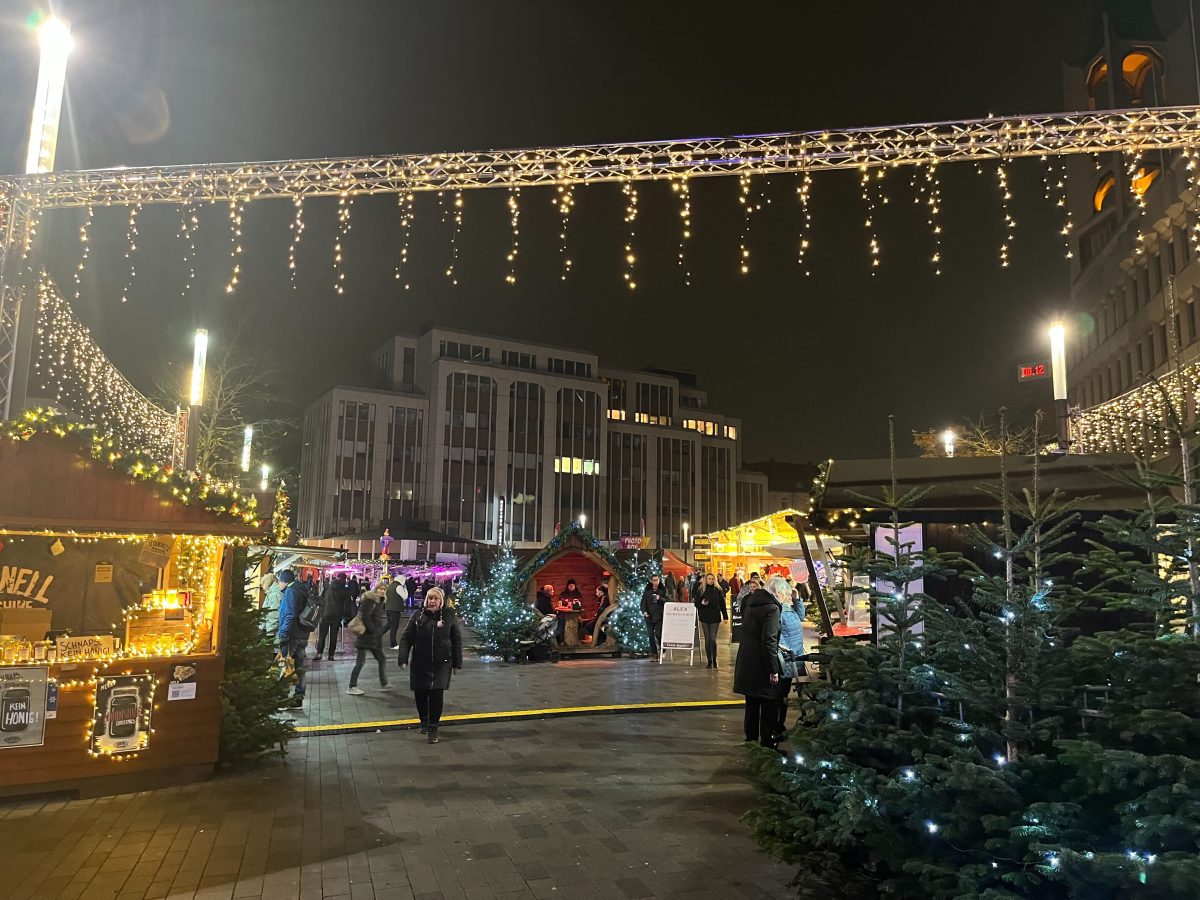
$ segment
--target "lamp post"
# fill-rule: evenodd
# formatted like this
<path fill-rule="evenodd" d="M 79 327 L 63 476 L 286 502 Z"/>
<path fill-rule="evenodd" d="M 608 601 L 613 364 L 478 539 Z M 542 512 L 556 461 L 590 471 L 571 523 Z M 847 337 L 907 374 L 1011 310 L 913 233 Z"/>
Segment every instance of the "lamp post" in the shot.
<path fill-rule="evenodd" d="M 1066 453 L 1070 445 L 1068 392 L 1067 385 L 1067 370 L 1065 348 L 1065 328 L 1061 322 L 1054 322 L 1049 330 L 1051 350 L 1051 370 L 1059 452 Z"/>
<path fill-rule="evenodd" d="M 184 467 L 190 470 L 196 468 L 200 409 L 203 404 L 203 396 L 208 340 L 208 332 L 204 329 L 197 329 L 195 333 L 193 363 L 189 396 L 189 409 L 187 421 L 187 452 Z"/>
<path fill-rule="evenodd" d="M 74 45 L 69 25 L 62 19 L 52 15 L 45 19 L 37 28 L 40 51 L 39 72 L 31 121 L 25 171 L 29 174 L 52 172 L 54 168 L 59 127 L 68 60 Z"/>
<path fill-rule="evenodd" d="M 688 561 L 688 544 L 689 522 L 683 522 L 681 527 L 683 539 L 683 547 L 685 554 L 685 565 L 689 564 Z"/>
<path fill-rule="evenodd" d="M 954 458 L 956 435 L 952 429 L 947 429 L 942 433 L 943 446 L 946 458 Z"/>
<path fill-rule="evenodd" d="M 581 513 L 578 518 L 578 523 L 581 528 L 586 528 L 587 517 L 585 513 Z"/>
<path fill-rule="evenodd" d="M 251 457 L 254 428 L 252 425 L 246 425 L 244 432 L 244 439 L 241 458 L 241 469 L 243 473 L 249 473 L 251 464 Z"/>

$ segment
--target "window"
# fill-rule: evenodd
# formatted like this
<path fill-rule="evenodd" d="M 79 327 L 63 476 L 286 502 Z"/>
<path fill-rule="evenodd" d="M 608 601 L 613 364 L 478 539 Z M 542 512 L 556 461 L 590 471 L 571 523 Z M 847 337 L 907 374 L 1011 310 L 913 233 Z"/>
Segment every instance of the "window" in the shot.
<path fill-rule="evenodd" d="M 1158 259 L 1153 257 L 1147 265 L 1150 276 L 1150 297 L 1156 296 L 1162 290 L 1162 269 Z"/>
<path fill-rule="evenodd" d="M 1139 270 L 1138 280 L 1139 298 L 1142 305 L 1146 304 L 1153 296 L 1150 291 L 1150 286 L 1148 268 L 1144 266 Z"/>
<path fill-rule="evenodd" d="M 387 473 L 385 509 L 385 520 L 417 518 L 418 503 L 422 472 L 422 456 L 424 444 L 424 410 L 394 406 L 388 428 L 388 451 L 390 464 Z"/>
<path fill-rule="evenodd" d="M 725 437 L 726 437 L 732 440 L 737 440 L 737 426 L 726 425 L 724 428 Z"/>
<path fill-rule="evenodd" d="M 486 347 L 451 341 L 440 341 L 440 356 L 444 358 L 458 359 L 466 361 L 490 363 L 490 350 Z"/>
<path fill-rule="evenodd" d="M 557 393 L 554 472 L 555 506 L 555 521 L 563 524 L 577 520 L 580 514 L 586 514 L 593 530 L 599 533 L 604 524 L 599 520 L 600 474 L 602 403 L 600 393 L 570 388 L 560 388 Z"/>
<path fill-rule="evenodd" d="M 1089 68 L 1086 83 L 1090 109 L 1105 108 L 1109 103 L 1108 88 L 1109 69 L 1107 61 L 1101 57 L 1095 60 Z"/>
<path fill-rule="evenodd" d="M 609 409 L 607 412 L 608 419 L 614 421 L 626 421 L 627 415 L 626 411 L 623 409 Z"/>
<path fill-rule="evenodd" d="M 453 372 L 446 377 L 444 400 L 443 439 L 444 444 L 441 495 L 443 530 L 452 535 L 486 541 L 493 541 L 495 473 L 497 385 L 493 378 L 462 372 Z"/>
<path fill-rule="evenodd" d="M 608 379 L 608 419 L 615 421 L 625 421 L 627 408 L 627 381 L 620 379 Z"/>
<path fill-rule="evenodd" d="M 1122 61 L 1122 78 L 1128 91 L 1131 102 L 1136 105 L 1157 105 L 1159 101 L 1156 77 L 1151 77 L 1155 72 L 1159 62 L 1155 53 L 1147 48 L 1139 48 L 1128 53 Z"/>
<path fill-rule="evenodd" d="M 623 537 L 641 536 L 646 530 L 646 478 L 647 466 L 646 462 L 647 442 L 639 435 L 613 431 L 608 432 L 607 484 L 607 528 L 609 540 L 618 540 Z"/>
<path fill-rule="evenodd" d="M 1197 321 L 1195 301 L 1188 301 L 1185 308 L 1187 327 L 1187 335 L 1186 342 L 1189 345 L 1197 340 Z"/>
<path fill-rule="evenodd" d="M 672 425 L 672 415 L 674 399 L 674 390 L 671 386 L 651 384 L 639 382 L 637 386 L 635 421 L 640 423 L 667 426 Z"/>
<path fill-rule="evenodd" d="M 1137 374 L 1139 378 L 1144 376 L 1146 372 L 1145 362 L 1145 358 L 1143 350 L 1143 345 L 1140 340 L 1136 345 Z"/>
<path fill-rule="evenodd" d="M 1093 210 L 1098 213 L 1112 207 L 1115 201 L 1115 192 L 1116 180 L 1112 174 L 1105 174 L 1098 183 L 1093 194 Z"/>
<path fill-rule="evenodd" d="M 1152 185 L 1158 177 L 1161 171 L 1160 167 L 1156 165 L 1147 165 L 1139 168 L 1134 174 L 1131 180 L 1131 190 L 1136 196 L 1141 197 Z"/>
<path fill-rule="evenodd" d="M 415 348 L 406 346 L 403 350 L 403 360 L 402 385 L 411 388 L 415 383 Z"/>
<path fill-rule="evenodd" d="M 502 364 L 507 367 L 519 368 L 530 370 L 536 370 L 536 356 L 532 354 L 518 352 L 514 351 L 504 350 L 502 353 Z"/>
<path fill-rule="evenodd" d="M 544 431 L 545 427 L 544 394 L 542 387 L 536 383 L 516 382 L 510 386 L 508 489 L 508 507 L 505 540 L 534 542 L 542 540 L 541 529 L 542 496 L 541 485 L 544 463 Z"/>
<path fill-rule="evenodd" d="M 583 378 L 592 378 L 592 364 L 579 361 L 550 357 L 547 360 L 547 370 L 553 373 Z"/>
<path fill-rule="evenodd" d="M 1161 358 L 1164 363 L 1168 360 L 1170 351 L 1168 342 L 1167 327 L 1165 322 L 1158 325 L 1160 347 L 1161 353 Z"/>

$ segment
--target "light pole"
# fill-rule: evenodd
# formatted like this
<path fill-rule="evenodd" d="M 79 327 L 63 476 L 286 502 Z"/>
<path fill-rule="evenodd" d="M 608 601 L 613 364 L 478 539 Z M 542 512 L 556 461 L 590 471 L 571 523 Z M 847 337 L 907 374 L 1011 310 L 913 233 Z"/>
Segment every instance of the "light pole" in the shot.
<path fill-rule="evenodd" d="M 689 564 L 688 559 L 688 541 L 689 525 L 686 521 L 682 523 L 683 547 L 685 554 L 685 565 Z"/>
<path fill-rule="evenodd" d="M 200 410 L 203 404 L 204 383 L 208 342 L 208 332 L 204 329 L 197 329 L 195 333 L 193 363 L 189 396 L 189 409 L 187 421 L 187 451 L 184 468 L 191 470 L 196 467 Z"/>
<path fill-rule="evenodd" d="M 942 436 L 944 451 L 947 458 L 954 458 L 956 435 L 952 429 L 948 429 L 943 432 Z"/>
<path fill-rule="evenodd" d="M 40 51 L 39 71 L 31 122 L 25 172 L 29 174 L 52 172 L 54 168 L 59 127 L 68 60 L 74 45 L 69 26 L 64 20 L 52 15 L 45 19 L 37 28 Z"/>
<path fill-rule="evenodd" d="M 269 465 L 263 463 L 261 470 L 261 479 L 260 488 L 262 492 L 266 492 L 269 486 L 268 479 L 269 479 L 270 469 Z"/>
<path fill-rule="evenodd" d="M 1061 322 L 1054 322 L 1049 330 L 1051 357 L 1052 381 L 1059 452 L 1066 453 L 1070 445 L 1068 392 L 1067 385 L 1067 369 L 1065 349 L 1065 328 Z"/>
<path fill-rule="evenodd" d="M 244 439 L 241 460 L 241 469 L 243 473 L 249 473 L 251 464 L 251 457 L 254 428 L 252 425 L 246 425 L 244 432 Z"/>

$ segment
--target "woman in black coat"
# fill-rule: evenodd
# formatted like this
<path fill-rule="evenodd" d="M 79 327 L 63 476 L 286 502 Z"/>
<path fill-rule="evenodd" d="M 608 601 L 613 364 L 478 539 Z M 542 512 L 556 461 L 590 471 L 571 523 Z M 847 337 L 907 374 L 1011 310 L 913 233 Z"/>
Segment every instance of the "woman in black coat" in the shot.
<path fill-rule="evenodd" d="M 708 668 L 717 668 L 717 635 L 721 622 L 728 619 L 725 594 L 717 584 L 713 573 L 705 575 L 704 583 L 696 588 L 694 600 L 698 613 L 701 630 L 704 636 Z"/>
<path fill-rule="evenodd" d="M 385 583 L 381 581 L 373 589 L 361 595 L 358 615 L 366 630 L 356 638 L 357 656 L 355 665 L 351 673 L 347 693 L 353 695 L 363 695 L 363 690 L 357 687 L 358 678 L 364 666 L 368 651 L 374 656 L 378 664 L 380 684 L 382 688 L 387 688 L 386 659 L 382 650 L 382 639 L 387 626 L 384 616 L 385 600 Z"/>
<path fill-rule="evenodd" d="M 779 591 L 783 591 L 790 603 L 791 589 L 783 578 L 776 576 L 769 580 L 767 589 L 758 589 L 746 597 L 742 605 L 741 639 L 735 666 L 733 691 L 745 696 L 745 737 L 748 742 L 758 742 L 765 746 L 775 746 L 772 737 L 779 719 L 780 695 L 778 686 L 782 673 L 779 649 L 782 607 Z"/>
<path fill-rule="evenodd" d="M 444 693 L 450 686 L 452 672 L 461 671 L 463 663 L 461 630 L 453 610 L 445 606 L 443 592 L 435 586 L 426 593 L 422 610 L 411 618 L 399 643 L 399 666 L 404 669 L 411 662 L 409 681 L 414 694 L 421 725 L 420 732 L 428 735 L 429 743 L 438 743 L 438 730 L 444 702 Z"/>

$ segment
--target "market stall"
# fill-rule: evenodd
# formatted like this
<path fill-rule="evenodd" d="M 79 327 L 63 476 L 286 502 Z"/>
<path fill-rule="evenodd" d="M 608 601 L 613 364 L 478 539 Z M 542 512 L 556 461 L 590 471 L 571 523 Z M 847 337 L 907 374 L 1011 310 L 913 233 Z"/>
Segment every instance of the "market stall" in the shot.
<path fill-rule="evenodd" d="M 119 455 L 89 431 L 33 414 L 0 430 L 0 797 L 53 791 L 92 795 L 142 789 L 194 779 L 211 773 L 218 758 L 224 622 L 233 585 L 231 545 L 260 534 L 253 499 L 240 496 L 234 488 L 163 469 L 137 457 Z"/>

